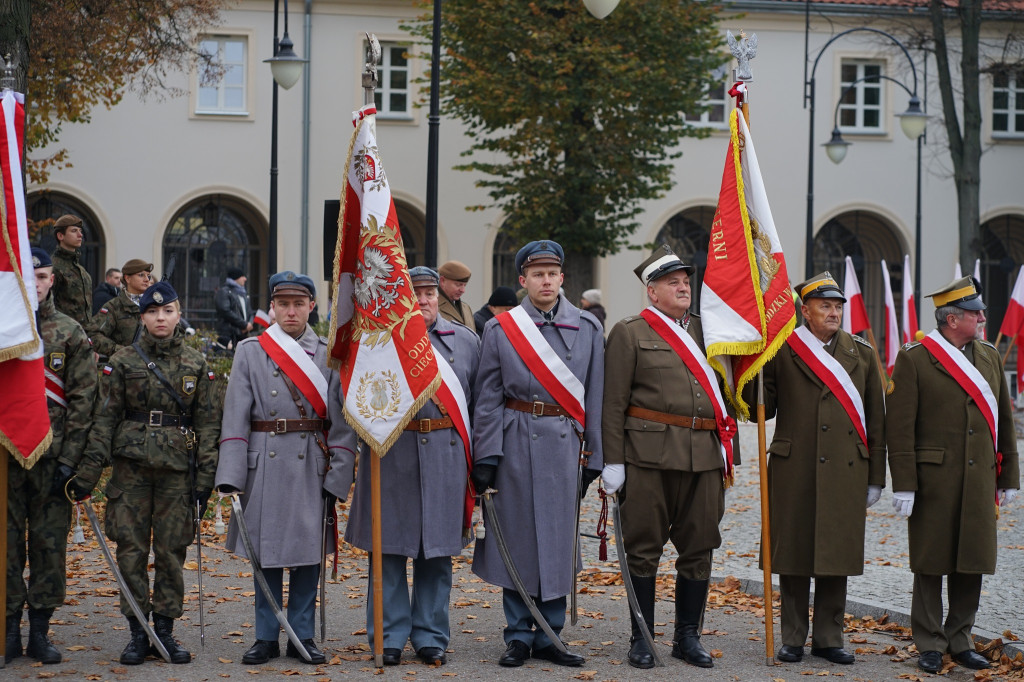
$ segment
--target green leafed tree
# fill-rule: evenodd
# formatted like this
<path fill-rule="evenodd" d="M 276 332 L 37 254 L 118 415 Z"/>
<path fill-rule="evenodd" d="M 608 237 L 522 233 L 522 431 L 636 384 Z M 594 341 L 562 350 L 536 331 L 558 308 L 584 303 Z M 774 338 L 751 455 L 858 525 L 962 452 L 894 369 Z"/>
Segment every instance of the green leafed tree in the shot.
<path fill-rule="evenodd" d="M 441 90 L 442 112 L 464 121 L 472 145 L 462 154 L 471 159 L 456 168 L 481 174 L 478 185 L 487 189 L 492 202 L 509 216 L 502 228 L 519 241 L 548 238 L 557 240 L 570 251 L 586 256 L 603 256 L 621 250 L 637 227 L 642 201 L 660 197 L 673 186 L 673 163 L 681 137 L 705 135 L 705 131 L 686 124 L 684 113 L 699 115 L 702 97 L 713 80 L 712 71 L 727 61 L 714 4 L 675 0 L 627 1 L 602 21 L 590 16 L 580 0 L 443 0 Z M 432 16 L 426 15 L 406 29 L 430 44 Z"/>

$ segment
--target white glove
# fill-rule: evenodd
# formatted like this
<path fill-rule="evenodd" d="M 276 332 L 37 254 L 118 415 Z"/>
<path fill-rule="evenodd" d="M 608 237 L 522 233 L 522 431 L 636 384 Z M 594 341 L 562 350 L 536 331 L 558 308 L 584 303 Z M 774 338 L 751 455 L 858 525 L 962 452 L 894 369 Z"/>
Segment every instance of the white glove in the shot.
<path fill-rule="evenodd" d="M 624 464 L 609 464 L 604 466 L 601 475 L 605 489 L 608 494 L 614 494 L 621 488 L 625 481 L 625 469 Z"/>
<path fill-rule="evenodd" d="M 905 517 L 911 516 L 913 509 L 915 497 L 915 491 L 899 491 L 893 493 L 893 508 L 901 515 Z"/>
<path fill-rule="evenodd" d="M 881 486 L 875 485 L 869 485 L 867 491 L 866 505 L 868 509 L 880 500 L 882 487 Z"/>
<path fill-rule="evenodd" d="M 999 502 L 1001 507 L 1013 501 L 1019 492 L 1019 489 L 998 489 Z"/>

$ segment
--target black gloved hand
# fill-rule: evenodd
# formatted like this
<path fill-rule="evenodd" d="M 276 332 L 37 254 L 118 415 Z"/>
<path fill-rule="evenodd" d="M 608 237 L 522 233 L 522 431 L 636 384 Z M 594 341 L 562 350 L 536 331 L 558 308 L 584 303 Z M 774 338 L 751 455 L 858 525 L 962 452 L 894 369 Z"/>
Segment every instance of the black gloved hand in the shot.
<path fill-rule="evenodd" d="M 67 490 L 75 501 L 81 501 L 91 496 L 92 491 L 96 483 L 85 482 L 81 477 L 74 477 L 67 486 Z"/>
<path fill-rule="evenodd" d="M 226 484 L 222 484 L 217 487 L 218 492 L 224 495 L 230 495 L 241 491 L 233 486 Z"/>
<path fill-rule="evenodd" d="M 51 489 L 51 495 L 64 498 L 66 494 L 66 487 L 68 483 L 75 475 L 74 470 L 69 466 L 65 464 L 59 464 L 54 474 Z"/>
<path fill-rule="evenodd" d="M 489 464 L 475 464 L 470 474 L 470 478 L 478 495 L 481 494 L 489 488 L 492 488 L 496 479 L 497 465 Z"/>
<path fill-rule="evenodd" d="M 582 487 L 580 497 L 581 501 L 585 497 L 589 486 L 601 475 L 601 471 L 599 470 L 584 468 L 582 472 Z"/>
<path fill-rule="evenodd" d="M 325 504 L 325 508 L 329 510 L 334 508 L 337 502 L 337 496 L 330 492 L 326 488 L 322 488 L 321 491 L 323 500 Z"/>
<path fill-rule="evenodd" d="M 211 489 L 200 488 L 196 490 L 196 498 L 199 503 L 200 508 L 199 513 L 199 519 L 201 519 L 205 516 L 212 493 Z"/>

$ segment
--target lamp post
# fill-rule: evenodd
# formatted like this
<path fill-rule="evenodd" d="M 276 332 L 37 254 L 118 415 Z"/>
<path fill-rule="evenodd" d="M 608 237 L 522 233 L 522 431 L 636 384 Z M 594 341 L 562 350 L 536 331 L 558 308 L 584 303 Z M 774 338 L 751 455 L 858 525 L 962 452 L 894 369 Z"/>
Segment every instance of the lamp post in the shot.
<path fill-rule="evenodd" d="M 425 264 L 432 268 L 437 268 L 437 214 L 438 192 L 439 140 L 439 93 L 440 47 L 442 0 L 433 0 L 433 22 L 432 31 L 430 95 L 428 122 L 428 157 L 425 229 Z"/>
<path fill-rule="evenodd" d="M 270 274 L 277 273 L 278 229 L 277 221 L 278 205 L 278 89 L 279 85 L 287 90 L 294 86 L 301 76 L 306 60 L 298 56 L 294 50 L 294 45 L 288 34 L 288 2 L 284 0 L 284 34 L 278 39 L 279 0 L 274 1 L 274 40 L 273 57 L 263 61 L 270 64 L 274 82 L 272 93 L 271 147 L 269 213 L 268 224 L 269 230 L 268 269 Z"/>
<path fill-rule="evenodd" d="M 836 34 L 823 45 L 815 58 L 809 78 L 805 80 L 804 104 L 809 110 L 809 130 L 805 250 L 805 276 L 810 277 L 814 275 L 813 241 L 814 237 L 813 186 L 814 121 L 815 107 L 815 71 L 824 52 L 837 40 L 853 32 L 865 32 L 877 34 L 886 38 L 899 47 L 906 57 L 912 71 L 913 81 L 913 89 L 907 89 L 902 83 L 886 76 L 876 76 L 871 78 L 882 78 L 896 82 L 910 93 L 910 101 L 906 112 L 900 114 L 901 128 L 910 139 L 919 138 L 924 129 L 926 118 L 921 109 L 917 91 L 918 84 L 916 68 L 906 47 L 896 38 L 885 31 L 868 27 L 856 27 Z M 845 147 L 848 143 L 842 141 L 837 126 L 833 132 L 833 141 L 826 146 L 829 153 L 839 155 L 840 161 L 845 154 Z M 920 238 L 919 217 L 918 220 L 917 251 L 919 264 Z M 809 59 L 805 40 L 805 62 Z"/>

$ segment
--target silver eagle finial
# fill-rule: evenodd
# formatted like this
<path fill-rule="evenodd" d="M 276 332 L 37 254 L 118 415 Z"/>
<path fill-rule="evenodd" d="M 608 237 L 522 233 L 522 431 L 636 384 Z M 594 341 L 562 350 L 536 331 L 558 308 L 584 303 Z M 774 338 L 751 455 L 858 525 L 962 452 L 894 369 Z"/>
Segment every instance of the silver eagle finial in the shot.
<path fill-rule="evenodd" d="M 733 55 L 737 61 L 737 80 L 746 82 L 754 80 L 750 68 L 750 60 L 756 57 L 758 43 L 758 39 L 756 34 L 745 35 L 741 30 L 738 41 L 731 31 L 727 31 L 727 43 Z"/>

